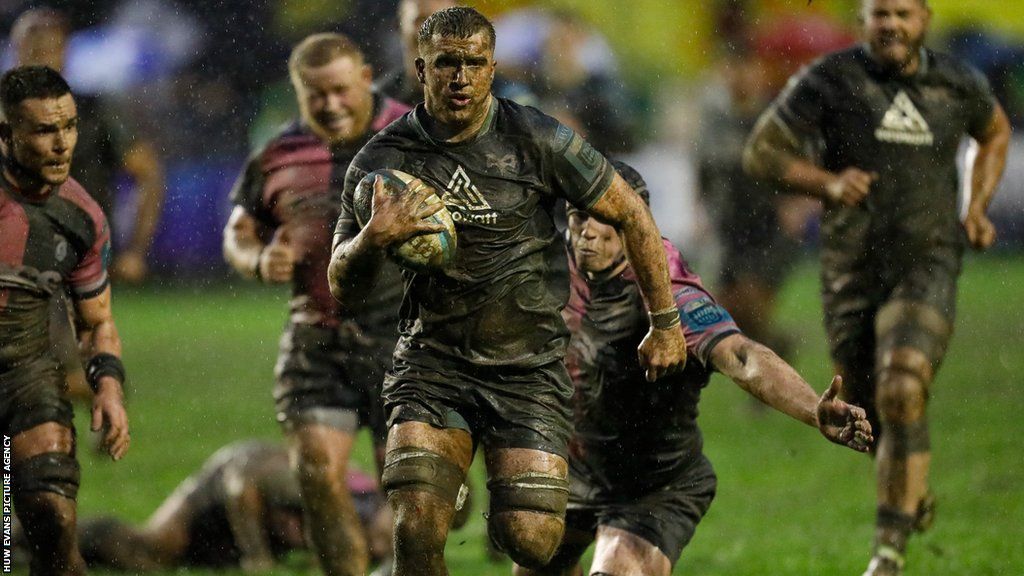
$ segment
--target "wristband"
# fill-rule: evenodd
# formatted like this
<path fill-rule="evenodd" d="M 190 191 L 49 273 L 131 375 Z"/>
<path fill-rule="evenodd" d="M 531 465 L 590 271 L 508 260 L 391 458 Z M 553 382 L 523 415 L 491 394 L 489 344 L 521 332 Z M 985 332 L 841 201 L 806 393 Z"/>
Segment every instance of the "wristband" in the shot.
<path fill-rule="evenodd" d="M 681 323 L 679 311 L 676 306 L 672 306 L 658 311 L 648 313 L 651 326 L 659 330 L 668 330 L 674 328 Z"/>
<path fill-rule="evenodd" d="M 87 364 L 85 371 L 87 381 L 93 393 L 98 393 L 99 379 L 105 376 L 110 376 L 123 385 L 126 375 L 123 363 L 117 356 L 109 353 L 99 353 L 92 357 Z"/>

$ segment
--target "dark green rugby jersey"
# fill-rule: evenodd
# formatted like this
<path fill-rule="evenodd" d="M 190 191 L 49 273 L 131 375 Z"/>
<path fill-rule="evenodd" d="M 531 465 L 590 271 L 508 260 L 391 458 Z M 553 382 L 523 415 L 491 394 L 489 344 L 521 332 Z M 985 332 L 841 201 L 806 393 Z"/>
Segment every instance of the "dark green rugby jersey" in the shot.
<path fill-rule="evenodd" d="M 427 113 L 421 105 L 377 134 L 354 159 L 347 174 L 336 238 L 347 239 L 359 233 L 352 209 L 353 189 L 368 172 L 388 167 L 420 177 L 438 191 L 456 223 L 458 248 L 453 266 L 433 273 L 406 271 L 406 291 L 401 313 L 400 331 L 404 342 L 398 350 L 428 350 L 477 365 L 535 367 L 562 358 L 568 334 L 559 313 L 568 296 L 568 277 L 565 250 L 553 220 L 553 209 L 561 197 L 583 210 L 592 207 L 608 188 L 616 172 L 609 162 L 576 133 L 538 110 L 495 97 L 482 130 L 469 141 L 451 145 L 429 137 L 419 120 Z"/>
<path fill-rule="evenodd" d="M 974 68 L 949 56 L 923 49 L 921 65 L 916 74 L 906 78 L 887 72 L 876 63 L 863 45 L 825 56 L 794 77 L 775 103 L 777 117 L 787 129 L 822 139 L 822 165 L 834 173 L 851 166 L 880 175 L 863 203 L 853 208 L 827 201 L 823 222 L 825 252 L 874 253 L 889 258 L 912 258 L 935 246 L 960 243 L 958 174 L 955 159 L 962 137 L 981 134 L 990 123 L 996 101 L 984 77 Z"/>

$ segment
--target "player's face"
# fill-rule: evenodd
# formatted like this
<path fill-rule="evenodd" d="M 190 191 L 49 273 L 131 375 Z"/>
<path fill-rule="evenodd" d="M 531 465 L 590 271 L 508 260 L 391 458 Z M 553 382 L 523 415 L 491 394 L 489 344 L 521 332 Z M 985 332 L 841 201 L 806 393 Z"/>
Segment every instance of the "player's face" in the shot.
<path fill-rule="evenodd" d="M 903 70 L 915 64 L 924 41 L 931 15 L 930 10 L 923 5 L 920 0 L 864 0 L 862 18 L 864 33 L 872 54 L 880 63 L 893 70 Z"/>
<path fill-rule="evenodd" d="M 330 144 L 344 144 L 360 140 L 368 130 L 373 112 L 372 75 L 368 66 L 350 56 L 342 56 L 321 67 L 300 69 L 293 83 L 298 97 L 302 118 L 318 136 Z"/>
<path fill-rule="evenodd" d="M 7 151 L 27 175 L 53 186 L 62 185 L 69 178 L 73 153 L 78 137 L 78 120 L 76 106 L 71 93 L 57 98 L 33 98 L 22 101 L 17 107 L 4 130 L 3 138 Z"/>
<path fill-rule="evenodd" d="M 488 98 L 494 77 L 495 65 L 493 58 L 493 48 L 484 32 L 479 32 L 468 38 L 461 38 L 436 36 L 425 46 L 420 58 L 415 62 L 420 80 L 424 85 L 425 106 L 432 117 L 442 124 L 454 127 L 463 127 L 471 125 L 487 113 Z"/>
<path fill-rule="evenodd" d="M 578 210 L 570 210 L 568 217 L 571 247 L 577 264 L 581 271 L 587 273 L 598 273 L 606 271 L 621 260 L 624 254 L 624 249 L 620 238 L 616 230 L 611 226 L 598 221 L 585 212 Z"/>

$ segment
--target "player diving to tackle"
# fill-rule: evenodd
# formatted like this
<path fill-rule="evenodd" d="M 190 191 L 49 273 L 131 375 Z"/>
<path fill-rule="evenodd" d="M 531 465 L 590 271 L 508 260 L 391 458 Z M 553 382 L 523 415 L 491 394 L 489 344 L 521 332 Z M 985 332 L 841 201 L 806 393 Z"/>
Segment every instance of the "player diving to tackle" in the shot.
<path fill-rule="evenodd" d="M 562 538 L 568 489 L 566 461 L 572 387 L 562 359 L 569 334 L 559 313 L 568 296 L 567 259 L 551 214 L 561 198 L 608 221 L 622 233 L 645 302 L 652 312 L 650 329 L 638 348 L 642 363 L 651 381 L 682 369 L 687 349 L 673 299 L 660 235 L 647 207 L 601 155 L 571 130 L 538 111 L 492 96 L 494 32 L 491 22 L 471 8 L 454 7 L 431 14 L 420 27 L 416 68 L 426 101 L 374 137 L 355 158 L 348 173 L 329 274 L 332 292 L 344 302 L 359 302 L 371 291 L 388 247 L 441 227 L 421 221 L 432 211 L 419 205 L 435 191 L 456 220 L 458 246 L 452 266 L 428 272 L 407 272 L 399 342 L 383 393 L 389 429 L 383 484 L 394 512 L 395 575 L 446 574 L 443 551 L 458 492 L 478 442 L 483 447 L 491 497 L 488 527 L 490 538 L 519 564 L 538 568 L 549 561 Z M 377 180 L 370 221 L 360 230 L 353 215 L 353 191 L 366 173 L 387 167 L 419 176 L 401 195 L 389 196 Z"/>
<path fill-rule="evenodd" d="M 838 376 L 820 398 L 788 364 L 767 348 L 743 335 L 727 312 L 709 294 L 675 248 L 663 239 L 676 305 L 686 337 L 689 359 L 685 370 L 652 383 L 644 382 L 644 371 L 633 353 L 646 328 L 645 311 L 632 270 L 615 229 L 578 209 L 569 208 L 571 295 L 562 313 L 573 336 L 565 359 L 576 390 L 573 403 L 575 431 L 570 443 L 570 491 L 565 536 L 558 552 L 545 569 L 515 568 L 518 576 L 580 574 L 579 558 L 596 539 L 596 550 L 589 574 L 668 576 L 712 501 L 716 490 L 716 475 L 702 451 L 703 438 L 696 421 L 700 394 L 714 371 L 719 371 L 762 402 L 820 431 L 827 440 L 866 452 L 873 438 L 865 412 L 836 398 L 841 386 Z M 646 201 L 648 188 L 639 173 L 624 163 L 614 162 L 619 173 Z"/>

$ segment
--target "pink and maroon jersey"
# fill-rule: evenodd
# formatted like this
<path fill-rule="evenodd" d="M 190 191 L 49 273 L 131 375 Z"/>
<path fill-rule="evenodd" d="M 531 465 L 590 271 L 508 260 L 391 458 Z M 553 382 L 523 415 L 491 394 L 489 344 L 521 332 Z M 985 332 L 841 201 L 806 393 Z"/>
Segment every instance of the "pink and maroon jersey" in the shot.
<path fill-rule="evenodd" d="M 297 254 L 291 308 L 292 322 L 335 326 L 344 318 L 352 318 L 365 330 L 380 336 L 395 336 L 402 291 L 401 275 L 395 265 L 387 264 L 376 289 L 366 303 L 343 310 L 330 293 L 327 276 L 334 225 L 339 213 L 343 178 L 350 162 L 365 141 L 344 147 L 329 147 L 305 126 L 297 122 L 288 126 L 251 158 L 231 193 L 231 200 L 259 221 L 274 240 L 289 244 Z M 394 100 L 377 97 L 376 113 L 366 139 L 406 112 L 408 108 Z"/>
<path fill-rule="evenodd" d="M 110 236 L 106 220 L 100 207 L 75 180 L 70 179 L 57 190 L 41 198 L 29 198 L 0 178 L 0 374 L 49 352 L 48 312 L 50 299 L 57 291 L 68 290 L 75 299 L 86 299 L 99 295 L 108 285 L 107 267 L 110 254 Z"/>
<path fill-rule="evenodd" d="M 636 352 L 649 327 L 647 312 L 631 266 L 615 277 L 601 281 L 587 280 L 576 268 L 570 253 L 571 293 L 563 314 L 572 335 L 565 360 L 574 384 L 574 436 L 570 442 L 570 463 L 574 474 L 582 474 L 590 484 L 612 491 L 642 490 L 644 486 L 658 486 L 672 478 L 702 451 L 702 437 L 696 421 L 700 391 L 708 382 L 713 368 L 710 362 L 711 350 L 726 336 L 740 332 L 731 317 L 704 288 L 699 277 L 690 270 L 676 248 L 665 239 L 664 244 L 673 289 L 687 343 L 688 359 L 684 372 L 647 383 Z"/>

